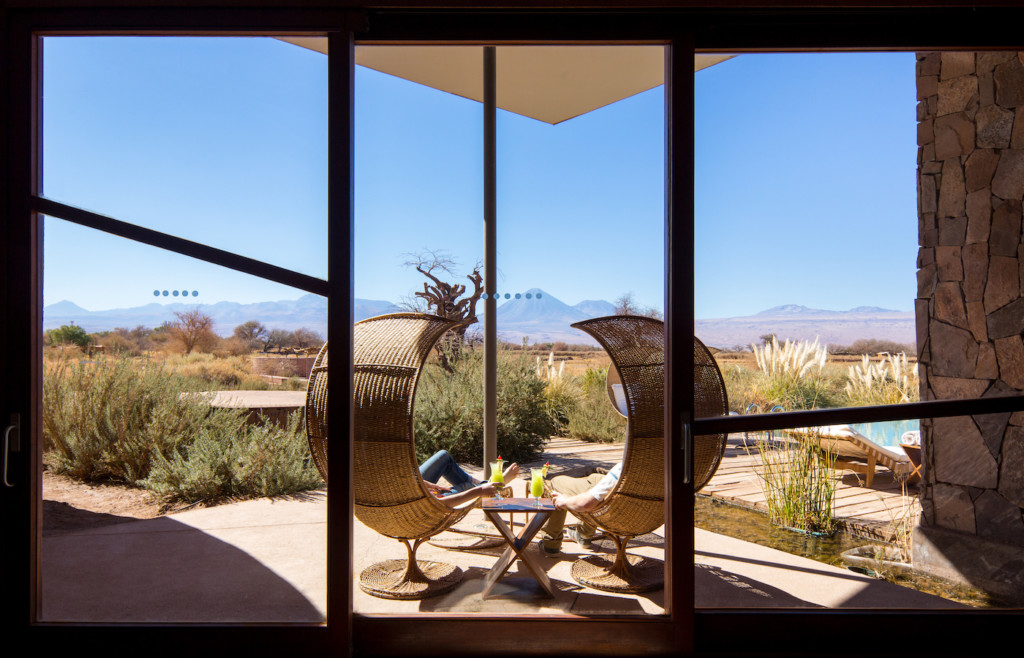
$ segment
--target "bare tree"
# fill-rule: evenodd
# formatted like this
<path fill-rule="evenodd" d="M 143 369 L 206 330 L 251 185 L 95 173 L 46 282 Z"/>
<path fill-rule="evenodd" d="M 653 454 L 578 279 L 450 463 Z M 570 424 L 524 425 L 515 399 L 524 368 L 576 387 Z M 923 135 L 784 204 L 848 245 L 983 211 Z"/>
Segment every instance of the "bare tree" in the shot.
<path fill-rule="evenodd" d="M 199 310 L 199 307 L 189 311 L 175 313 L 177 320 L 169 325 L 170 333 L 183 344 L 185 354 L 189 354 L 198 346 L 211 343 L 215 338 L 213 331 L 213 319 Z"/>
<path fill-rule="evenodd" d="M 414 268 L 430 281 L 424 283 L 422 292 L 415 292 L 414 296 L 426 304 L 427 311 L 448 319 L 476 321 L 476 306 L 483 292 L 483 282 L 478 263 L 466 277 L 473 285 L 473 292 L 466 297 L 467 288 L 466 284 L 450 283 L 439 278 L 445 274 L 454 275 L 453 269 L 458 265 L 447 252 L 425 250 L 418 253 L 407 254 L 408 259 L 404 265 Z M 445 335 L 435 346 L 441 366 L 446 370 L 451 371 L 461 352 L 469 324 L 464 324 Z M 415 305 L 407 302 L 406 306 L 410 307 Z"/>
<path fill-rule="evenodd" d="M 632 292 L 626 292 L 613 302 L 615 303 L 615 315 L 640 315 L 640 308 L 636 303 Z"/>
<path fill-rule="evenodd" d="M 636 302 L 632 292 L 627 292 L 620 296 L 615 302 L 615 315 L 622 315 L 646 316 L 654 319 L 663 320 L 664 317 L 661 311 L 652 307 L 643 307 Z"/>

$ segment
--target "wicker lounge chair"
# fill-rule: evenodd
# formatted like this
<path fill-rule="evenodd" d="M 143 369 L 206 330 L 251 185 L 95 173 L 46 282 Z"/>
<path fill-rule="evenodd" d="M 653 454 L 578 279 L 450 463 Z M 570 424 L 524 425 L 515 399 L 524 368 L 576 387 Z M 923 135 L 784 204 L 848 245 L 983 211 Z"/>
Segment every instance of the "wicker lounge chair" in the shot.
<path fill-rule="evenodd" d="M 602 528 L 614 539 L 617 549 L 614 561 L 597 554 L 577 561 L 572 568 L 573 577 L 581 584 L 603 590 L 637 592 L 660 588 L 664 580 L 663 561 L 626 554 L 626 545 L 630 538 L 653 531 L 664 524 L 664 356 L 665 352 L 664 325 L 661 321 L 639 316 L 611 316 L 582 322 L 571 325 L 593 335 L 610 355 L 614 369 L 609 391 L 613 406 L 616 401 L 615 380 L 620 378 L 628 422 L 622 473 L 616 486 L 597 508 L 577 514 L 585 523 Z M 707 348 L 694 338 L 695 412 L 697 417 L 724 415 L 728 409 L 724 383 L 716 363 Z M 726 435 L 695 436 L 694 467 L 695 489 L 701 489 L 716 471 L 725 447 Z"/>
<path fill-rule="evenodd" d="M 909 479 L 915 472 L 913 463 L 907 455 L 895 449 L 888 449 L 875 443 L 848 425 L 835 425 L 807 428 L 798 428 L 784 431 L 790 438 L 801 441 L 809 439 L 820 440 L 821 449 L 835 456 L 835 470 L 849 470 L 865 476 L 865 486 L 871 487 L 877 466 L 883 466 L 891 471 L 898 480 Z"/>
<path fill-rule="evenodd" d="M 449 508 L 427 490 L 419 473 L 413 438 L 413 402 L 420 371 L 432 347 L 443 334 L 461 323 L 419 313 L 401 313 L 381 316 L 356 323 L 354 330 L 354 455 L 353 472 L 359 475 L 353 481 L 355 515 L 361 522 L 377 532 L 405 543 L 408 560 L 389 560 L 369 566 L 360 575 L 360 588 L 369 594 L 388 599 L 416 599 L 441 594 L 454 588 L 462 579 L 462 570 L 450 564 L 416 560 L 415 555 L 420 544 L 463 518 L 473 503 L 458 509 Z M 327 420 L 327 345 L 323 346 L 313 366 L 307 391 L 307 433 L 313 458 L 322 476 L 327 481 L 328 435 Z"/>

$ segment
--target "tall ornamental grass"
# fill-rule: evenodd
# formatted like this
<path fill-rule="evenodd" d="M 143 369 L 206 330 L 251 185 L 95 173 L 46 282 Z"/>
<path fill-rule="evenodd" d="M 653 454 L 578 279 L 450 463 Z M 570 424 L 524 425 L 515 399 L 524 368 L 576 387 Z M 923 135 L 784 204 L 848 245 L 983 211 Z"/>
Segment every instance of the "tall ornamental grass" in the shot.
<path fill-rule="evenodd" d="M 565 361 L 560 361 L 556 368 L 554 358 L 554 352 L 551 351 L 546 362 L 542 363 L 538 355 L 537 359 L 536 376 L 545 382 L 544 391 L 545 406 L 555 425 L 554 433 L 563 436 L 567 435 L 567 428 L 570 416 L 575 410 L 584 394 L 579 379 L 570 375 L 566 375 L 564 371 Z"/>
<path fill-rule="evenodd" d="M 848 380 L 845 392 L 851 406 L 864 406 L 897 404 L 917 401 L 919 397 L 919 380 L 916 366 L 909 364 L 905 353 L 893 355 L 886 352 L 880 362 L 872 363 L 867 355 L 863 355 L 861 364 L 849 367 Z"/>
<path fill-rule="evenodd" d="M 811 533 L 831 534 L 835 531 L 834 507 L 837 477 L 834 471 L 835 456 L 820 449 L 820 435 L 813 433 L 797 441 L 776 442 L 769 436 L 763 435 L 758 439 L 757 448 L 760 458 L 760 467 L 756 469 L 766 500 L 769 520 L 773 523 Z"/>
<path fill-rule="evenodd" d="M 581 397 L 567 415 L 566 431 L 569 436 L 586 441 L 601 442 L 621 442 L 625 440 L 626 419 L 617 413 L 609 400 L 606 389 L 608 368 L 588 368 L 580 380 Z"/>
<path fill-rule="evenodd" d="M 826 368 L 827 358 L 827 349 L 819 344 L 817 338 L 814 342 L 786 340 L 782 345 L 773 337 L 770 343 L 760 346 L 752 346 L 759 370 L 753 381 L 748 384 L 750 388 L 739 398 L 767 410 L 779 404 L 787 410 L 822 408 L 837 406 L 839 396 L 838 383 Z"/>
<path fill-rule="evenodd" d="M 87 365 L 62 358 L 45 363 L 43 386 L 43 459 L 50 470 L 85 481 L 112 481 L 151 490 L 171 500 L 194 502 L 224 495 L 252 497 L 275 495 L 316 488 L 321 482 L 308 454 L 301 418 L 294 418 L 286 427 L 246 425 L 244 409 L 212 409 L 197 393 L 206 382 L 188 378 L 160 363 L 128 358 L 101 358 Z"/>

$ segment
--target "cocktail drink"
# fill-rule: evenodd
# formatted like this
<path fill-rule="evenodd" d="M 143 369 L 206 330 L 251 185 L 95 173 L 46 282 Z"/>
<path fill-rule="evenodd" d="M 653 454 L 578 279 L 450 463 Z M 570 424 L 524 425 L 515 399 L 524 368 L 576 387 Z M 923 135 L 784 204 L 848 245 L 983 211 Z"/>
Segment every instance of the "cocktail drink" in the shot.
<path fill-rule="evenodd" d="M 490 481 L 498 485 L 499 486 L 494 496 L 495 499 L 501 499 L 501 487 L 504 483 L 503 468 L 503 461 L 499 458 L 498 460 L 490 463 L 491 471 Z"/>
<path fill-rule="evenodd" d="M 541 499 L 544 493 L 544 483 L 543 479 L 544 475 L 544 468 L 533 468 L 531 471 L 531 484 L 530 489 L 531 495 L 535 498 L 534 507 L 542 507 Z"/>

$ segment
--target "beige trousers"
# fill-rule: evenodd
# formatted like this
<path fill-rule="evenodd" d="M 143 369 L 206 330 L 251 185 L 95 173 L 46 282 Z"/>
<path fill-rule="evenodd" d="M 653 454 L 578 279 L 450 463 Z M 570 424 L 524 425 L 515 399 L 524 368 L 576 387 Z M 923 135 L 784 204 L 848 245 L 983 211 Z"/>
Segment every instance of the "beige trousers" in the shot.
<path fill-rule="evenodd" d="M 555 476 L 550 481 L 551 489 L 560 494 L 571 496 L 577 495 L 588 491 L 595 486 L 604 478 L 604 474 L 594 473 L 584 478 L 576 478 L 568 476 Z M 551 514 L 541 530 L 541 539 L 545 547 L 551 549 L 560 549 L 566 516 L 566 510 L 558 510 Z M 582 537 L 590 538 L 595 535 L 595 528 L 578 521 L 576 528 Z"/>

